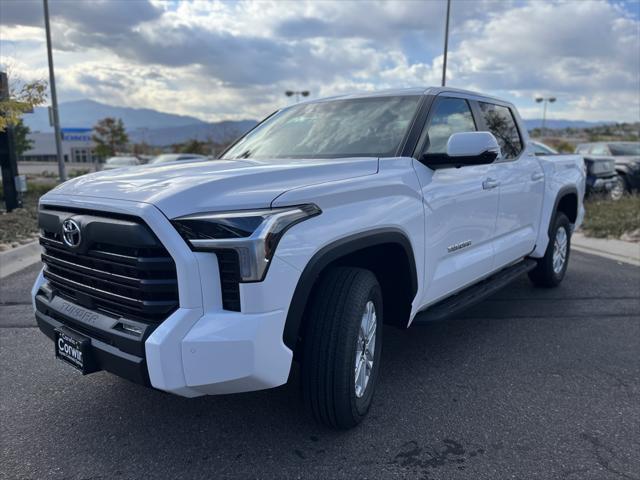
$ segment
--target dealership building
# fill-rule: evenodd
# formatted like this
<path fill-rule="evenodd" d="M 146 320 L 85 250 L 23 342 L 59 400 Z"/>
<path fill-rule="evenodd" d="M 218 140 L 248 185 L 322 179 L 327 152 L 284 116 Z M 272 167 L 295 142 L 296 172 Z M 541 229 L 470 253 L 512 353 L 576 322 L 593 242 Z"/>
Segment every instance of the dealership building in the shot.
<path fill-rule="evenodd" d="M 62 153 L 65 162 L 86 163 L 98 162 L 102 159 L 96 155 L 95 150 L 96 145 L 92 140 L 92 128 L 61 128 L 62 146 Z M 55 135 L 53 132 L 36 132 L 27 134 L 32 143 L 31 148 L 23 153 L 19 159 L 21 161 L 57 161 Z"/>

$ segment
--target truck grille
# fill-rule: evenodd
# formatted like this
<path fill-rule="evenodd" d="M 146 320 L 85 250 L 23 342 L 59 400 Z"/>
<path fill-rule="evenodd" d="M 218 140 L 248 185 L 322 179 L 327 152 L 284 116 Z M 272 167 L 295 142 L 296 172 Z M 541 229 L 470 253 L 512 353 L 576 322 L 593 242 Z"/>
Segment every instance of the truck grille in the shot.
<path fill-rule="evenodd" d="M 118 318 L 122 317 L 150 323 L 159 323 L 178 307 L 179 300 L 176 271 L 173 259 L 145 223 L 137 217 L 74 209 L 46 206 L 39 212 L 39 220 L 41 232 L 40 243 L 44 249 L 42 259 L 45 265 L 44 274 L 54 292 L 77 304 Z M 82 240 L 78 248 L 71 248 L 62 241 L 62 222 L 70 217 L 81 226 Z"/>

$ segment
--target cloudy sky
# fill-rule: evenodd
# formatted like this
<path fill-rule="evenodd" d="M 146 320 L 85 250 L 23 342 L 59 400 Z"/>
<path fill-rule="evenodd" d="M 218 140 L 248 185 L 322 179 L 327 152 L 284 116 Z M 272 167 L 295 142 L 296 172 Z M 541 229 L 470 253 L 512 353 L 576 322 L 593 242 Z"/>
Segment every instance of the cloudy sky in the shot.
<path fill-rule="evenodd" d="M 59 102 L 87 98 L 116 105 L 151 108 L 167 112 L 191 115 L 207 120 L 260 118 L 291 101 L 282 94 L 287 89 L 308 89 L 314 98 L 343 92 L 440 84 L 445 8 L 445 0 L 376 2 L 354 1 L 296 1 L 170 2 L 147 0 L 68 1 L 50 0 L 52 35 Z M 559 98 L 550 111 L 550 118 L 628 121 L 640 121 L 640 3 L 636 1 L 452 0 L 448 85 L 487 92 L 513 100 L 525 118 L 540 118 L 542 109 L 532 99 L 540 94 Z M 14 76 L 27 80 L 48 77 L 42 5 L 41 0 L 0 0 L 0 61 Z"/>

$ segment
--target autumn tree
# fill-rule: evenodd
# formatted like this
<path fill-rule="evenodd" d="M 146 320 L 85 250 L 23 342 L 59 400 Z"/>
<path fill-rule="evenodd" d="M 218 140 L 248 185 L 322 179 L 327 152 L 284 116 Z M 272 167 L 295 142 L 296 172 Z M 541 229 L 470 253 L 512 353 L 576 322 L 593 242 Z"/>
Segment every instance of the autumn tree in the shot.
<path fill-rule="evenodd" d="M 24 113 L 32 112 L 33 108 L 44 103 L 46 99 L 47 82 L 43 80 L 35 80 L 37 81 L 23 83 L 19 82 L 13 83 L 8 87 L 2 86 L 8 90 L 8 96 L 0 99 L 0 132 L 4 132 L 9 125 L 17 125 Z M 8 77 L 3 76 L 5 80 Z"/>
<path fill-rule="evenodd" d="M 102 158 L 114 156 L 118 150 L 121 150 L 125 147 L 129 140 L 122 120 L 108 117 L 101 120 L 93 127 L 94 133 L 91 138 L 96 144 L 96 154 Z"/>

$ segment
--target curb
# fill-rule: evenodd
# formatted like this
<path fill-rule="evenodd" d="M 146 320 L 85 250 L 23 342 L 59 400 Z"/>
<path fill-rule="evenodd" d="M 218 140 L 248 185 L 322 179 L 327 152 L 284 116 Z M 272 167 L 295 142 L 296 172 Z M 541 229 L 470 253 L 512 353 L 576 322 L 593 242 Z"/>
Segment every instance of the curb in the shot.
<path fill-rule="evenodd" d="M 605 239 L 585 237 L 582 233 L 574 233 L 571 238 L 571 247 L 576 250 L 582 252 L 637 266 L 640 266 L 640 244 L 636 243 L 613 239 Z"/>
<path fill-rule="evenodd" d="M 40 261 L 41 255 L 41 248 L 37 240 L 0 253 L 0 279 L 8 276 L 32 265 Z"/>

